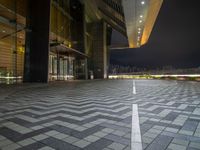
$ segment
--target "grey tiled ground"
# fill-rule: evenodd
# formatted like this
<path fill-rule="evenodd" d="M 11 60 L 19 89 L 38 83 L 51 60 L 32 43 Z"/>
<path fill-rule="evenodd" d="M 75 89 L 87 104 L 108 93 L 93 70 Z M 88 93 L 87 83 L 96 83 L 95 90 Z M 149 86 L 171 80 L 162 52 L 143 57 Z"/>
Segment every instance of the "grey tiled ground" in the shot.
<path fill-rule="evenodd" d="M 143 145 L 143 149 L 150 150 L 196 150 L 200 149 L 200 83 L 194 82 L 161 81 L 147 80 L 136 80 L 136 88 L 137 94 L 133 96 L 132 91 L 133 80 L 98 80 L 96 81 L 77 81 L 61 83 L 40 84 L 6 85 L 0 85 L 0 149 L 5 150 L 27 150 L 31 149 L 50 150 L 57 149 L 78 150 L 82 149 L 87 150 L 130 150 L 131 142 L 132 104 L 139 104 L 139 116 Z"/>

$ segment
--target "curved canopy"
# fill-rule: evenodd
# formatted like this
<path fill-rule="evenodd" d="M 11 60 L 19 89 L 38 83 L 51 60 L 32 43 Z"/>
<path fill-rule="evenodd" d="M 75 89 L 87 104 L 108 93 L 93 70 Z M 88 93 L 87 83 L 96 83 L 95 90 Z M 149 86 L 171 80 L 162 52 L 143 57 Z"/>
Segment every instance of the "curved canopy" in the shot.
<path fill-rule="evenodd" d="M 147 43 L 157 17 L 160 9 L 163 2 L 163 0 L 122 0 L 122 2 L 124 13 L 126 27 L 127 35 L 129 43 L 129 47 L 132 48 L 136 48 Z"/>

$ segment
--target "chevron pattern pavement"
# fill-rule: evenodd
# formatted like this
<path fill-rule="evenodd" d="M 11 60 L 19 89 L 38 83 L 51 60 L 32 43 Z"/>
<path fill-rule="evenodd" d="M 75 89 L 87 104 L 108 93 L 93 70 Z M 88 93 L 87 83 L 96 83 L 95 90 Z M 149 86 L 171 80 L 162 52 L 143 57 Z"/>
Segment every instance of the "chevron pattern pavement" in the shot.
<path fill-rule="evenodd" d="M 132 95 L 132 80 L 99 80 L 95 81 L 77 81 L 61 83 L 39 84 L 27 84 L 15 86 L 0 86 L 0 95 L 4 95 L 0 99 L 0 149 L 5 150 L 34 150 L 38 149 L 43 150 L 82 150 L 131 150 L 132 104 L 134 103 L 139 105 L 139 115 L 143 149 L 150 150 L 169 150 L 184 149 L 191 150 L 200 149 L 200 84 L 193 82 L 160 81 L 152 80 L 136 80 L 137 94 Z"/>

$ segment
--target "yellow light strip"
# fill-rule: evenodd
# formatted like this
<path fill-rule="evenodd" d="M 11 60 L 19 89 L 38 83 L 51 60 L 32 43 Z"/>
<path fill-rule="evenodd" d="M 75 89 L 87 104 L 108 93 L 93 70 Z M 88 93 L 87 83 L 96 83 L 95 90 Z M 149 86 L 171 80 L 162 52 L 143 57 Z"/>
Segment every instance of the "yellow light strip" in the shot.
<path fill-rule="evenodd" d="M 150 0 L 149 5 L 149 7 L 147 17 L 145 23 L 143 32 L 142 36 L 141 45 L 143 45 L 147 43 L 151 33 L 157 17 L 158 15 L 163 2 L 163 0 Z"/>

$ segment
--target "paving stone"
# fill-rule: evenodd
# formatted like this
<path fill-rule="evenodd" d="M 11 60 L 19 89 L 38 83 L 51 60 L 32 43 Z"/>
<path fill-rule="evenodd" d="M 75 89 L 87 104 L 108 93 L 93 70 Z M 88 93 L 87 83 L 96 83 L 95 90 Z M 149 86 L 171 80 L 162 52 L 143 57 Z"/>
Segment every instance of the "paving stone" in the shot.
<path fill-rule="evenodd" d="M 156 133 L 147 132 L 142 136 L 145 136 L 151 138 L 155 138 L 159 135 Z"/>
<path fill-rule="evenodd" d="M 109 134 L 101 131 L 98 132 L 94 133 L 93 135 L 98 137 L 102 137 L 101 138 Z"/>
<path fill-rule="evenodd" d="M 113 142 L 112 144 L 108 146 L 110 148 L 114 150 L 122 150 L 127 146 L 119 143 Z"/>
<path fill-rule="evenodd" d="M 21 146 L 15 143 L 13 143 L 11 144 L 6 146 L 1 149 L 3 150 L 15 150 L 21 147 Z"/>
<path fill-rule="evenodd" d="M 94 127 L 96 125 L 89 123 L 85 124 L 82 126 L 89 128 Z"/>
<path fill-rule="evenodd" d="M 200 142 L 196 143 L 198 142 L 191 142 L 189 146 L 193 148 L 200 149 Z"/>
<path fill-rule="evenodd" d="M 179 129 L 167 127 L 165 130 L 166 131 L 174 133 L 176 133 L 180 130 Z"/>
<path fill-rule="evenodd" d="M 44 139 L 48 138 L 48 136 L 44 134 L 42 134 L 32 137 L 34 140 L 39 141 L 43 140 Z"/>
<path fill-rule="evenodd" d="M 159 130 L 156 129 L 152 128 L 150 128 L 152 129 L 148 130 L 149 133 L 158 134 L 159 134 L 163 131 Z"/>
<path fill-rule="evenodd" d="M 195 131 L 198 125 L 198 121 L 192 120 L 193 119 L 188 119 L 183 126 L 181 130 Z"/>
<path fill-rule="evenodd" d="M 101 150 L 112 150 L 109 148 L 104 148 Z"/>
<path fill-rule="evenodd" d="M 111 134 L 108 135 L 103 138 L 116 142 L 116 143 L 120 143 L 124 145 L 130 145 L 130 141 L 131 143 L 130 139 L 125 138 L 121 137 Z"/>
<path fill-rule="evenodd" d="M 97 141 L 91 144 L 84 148 L 84 150 L 101 150 L 105 148 L 107 148 L 107 146 L 111 144 L 112 142 L 113 144 L 113 141 L 103 138 L 102 138 Z"/>
<path fill-rule="evenodd" d="M 111 133 L 114 131 L 116 131 L 110 128 L 104 128 L 102 131 L 102 132 Z"/>
<path fill-rule="evenodd" d="M 147 137 L 143 136 L 142 139 L 143 142 L 146 143 L 150 144 L 154 139 L 154 138 Z"/>
<path fill-rule="evenodd" d="M 38 130 L 44 128 L 43 126 L 33 126 L 35 127 L 31 127 L 31 129 L 36 130 Z"/>
<path fill-rule="evenodd" d="M 189 142 L 190 141 L 178 139 L 173 139 L 172 143 L 179 144 L 179 145 L 188 146 Z"/>
<path fill-rule="evenodd" d="M 160 135 L 145 149 L 148 150 L 161 150 L 162 148 L 162 150 L 166 149 L 169 143 L 171 142 L 172 138 L 167 136 Z"/>
<path fill-rule="evenodd" d="M 100 138 L 96 136 L 91 135 L 89 136 L 84 138 L 85 140 L 90 142 L 94 142 L 100 139 Z"/>
<path fill-rule="evenodd" d="M 119 136 L 123 136 L 127 133 L 121 131 L 117 131 L 119 130 L 112 132 L 112 134 Z"/>
<path fill-rule="evenodd" d="M 131 150 L 131 147 L 127 146 L 124 150 Z"/>
<path fill-rule="evenodd" d="M 56 150 L 48 146 L 46 146 L 37 150 Z"/>
<path fill-rule="evenodd" d="M 0 135 L 0 141 L 7 139 L 5 137 Z"/>
<path fill-rule="evenodd" d="M 189 147 L 188 147 L 187 150 L 200 150 L 195 148 Z"/>
<path fill-rule="evenodd" d="M 7 139 L 3 140 L 1 140 L 0 143 L 0 148 L 3 147 L 4 147 L 13 143 L 13 142 Z"/>
<path fill-rule="evenodd" d="M 129 133 L 123 136 L 124 137 L 126 138 L 129 139 L 131 138 L 131 133 Z"/>
<path fill-rule="evenodd" d="M 171 143 L 168 147 L 169 149 L 174 150 L 186 150 L 187 146 L 180 145 Z"/>
<path fill-rule="evenodd" d="M 22 141 L 19 141 L 18 144 L 22 146 L 26 146 L 36 142 L 36 141 L 30 138 L 26 139 Z"/>
<path fill-rule="evenodd" d="M 48 138 L 44 140 L 41 141 L 41 143 L 45 143 L 44 144 L 49 146 L 55 149 L 62 149 L 60 150 L 68 148 L 69 150 L 73 149 L 74 150 L 79 150 L 79 148 L 63 141 L 50 137 L 51 138 Z"/>
<path fill-rule="evenodd" d="M 90 144 L 91 143 L 85 140 L 82 140 L 78 141 L 72 144 L 78 147 L 83 148 Z"/>
<path fill-rule="evenodd" d="M 43 147 L 45 147 L 45 145 L 39 142 L 38 142 L 31 144 L 20 148 L 16 150 L 34 150 L 39 149 Z"/>
<path fill-rule="evenodd" d="M 179 132 L 180 134 L 189 135 L 193 135 L 194 132 L 192 131 L 184 130 L 180 130 Z"/>
<path fill-rule="evenodd" d="M 64 133 L 60 133 L 52 136 L 57 139 L 63 139 L 69 136 L 70 135 L 62 134 Z"/>
<path fill-rule="evenodd" d="M 59 134 L 61 133 L 54 130 L 52 131 L 46 132 L 45 134 L 49 136 L 53 136 L 57 134 Z"/>
<path fill-rule="evenodd" d="M 196 108 L 193 112 L 192 114 L 199 115 L 200 113 L 200 108 Z"/>
<path fill-rule="evenodd" d="M 173 122 L 172 124 L 183 126 L 185 122 L 188 118 L 188 116 L 184 115 L 179 115 Z"/>
<path fill-rule="evenodd" d="M 146 134 L 146 130 L 147 131 L 151 128 L 152 128 L 153 125 L 144 123 L 140 126 L 142 136 L 145 132 Z"/>
<path fill-rule="evenodd" d="M 80 139 L 70 136 L 64 139 L 61 139 L 64 141 L 71 144 L 75 142 L 80 140 Z"/>
<path fill-rule="evenodd" d="M 200 137 L 200 132 L 198 132 L 196 131 L 194 135 L 194 136 L 199 137 Z"/>

